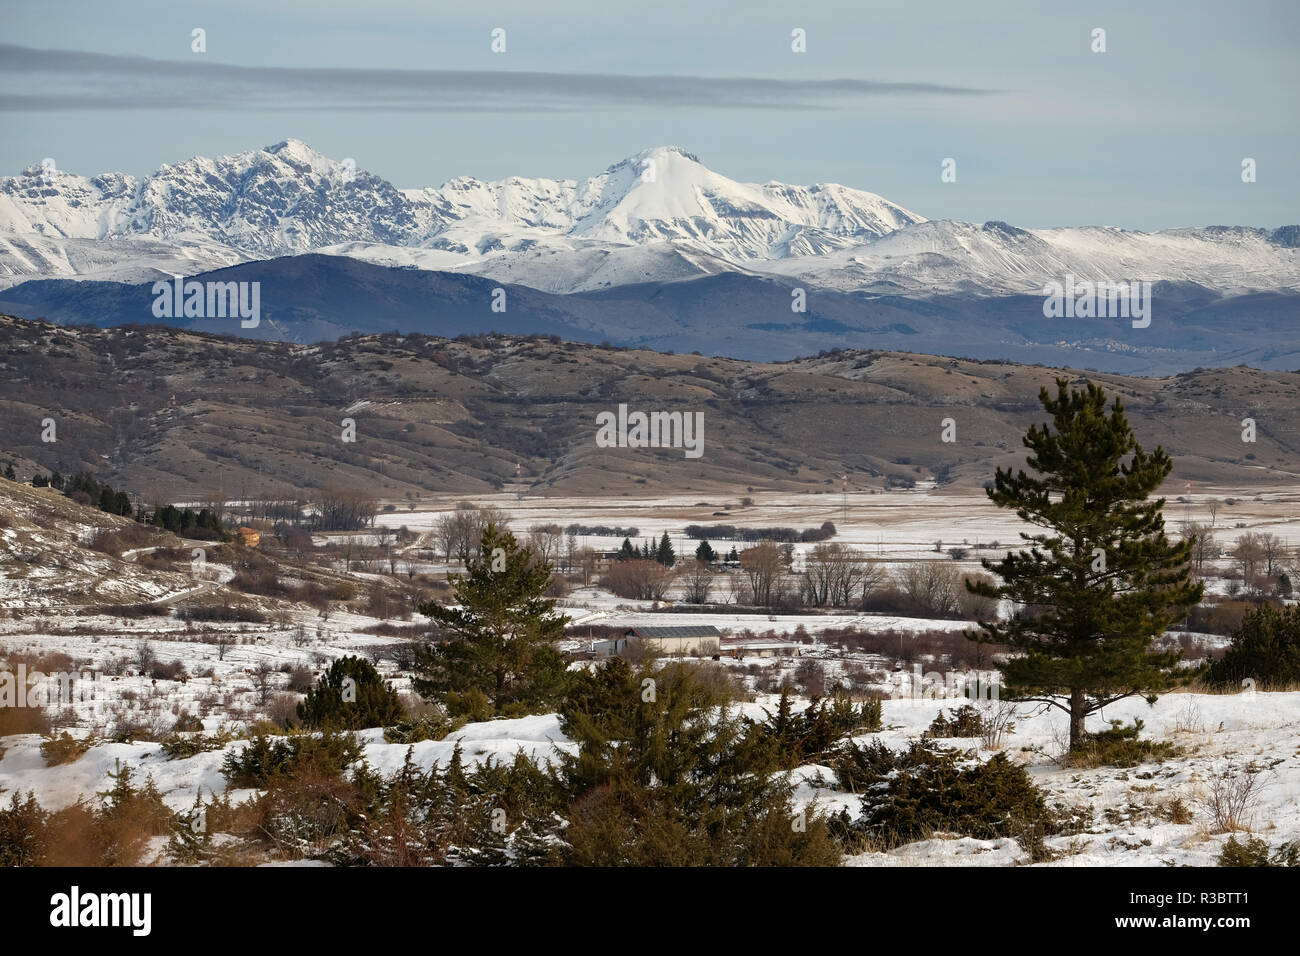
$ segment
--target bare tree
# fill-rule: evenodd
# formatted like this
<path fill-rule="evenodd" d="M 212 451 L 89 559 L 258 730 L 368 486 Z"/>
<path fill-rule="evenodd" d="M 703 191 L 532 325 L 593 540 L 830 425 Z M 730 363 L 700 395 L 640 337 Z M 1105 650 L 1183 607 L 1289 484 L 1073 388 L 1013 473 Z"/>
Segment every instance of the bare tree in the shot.
<path fill-rule="evenodd" d="M 456 550 L 457 542 L 456 517 L 455 513 L 441 515 L 435 520 L 431 533 L 431 539 L 436 551 L 440 553 L 444 562 L 449 563 Z"/>
<path fill-rule="evenodd" d="M 1205 564 L 1217 554 L 1215 539 L 1211 525 L 1197 522 L 1184 522 L 1182 529 L 1184 538 L 1195 538 L 1192 555 L 1192 563 L 1195 573 L 1199 576 L 1204 576 Z"/>
<path fill-rule="evenodd" d="M 267 660 L 263 659 L 257 663 L 252 672 L 252 680 L 257 693 L 259 705 L 265 705 L 269 699 L 273 685 L 273 679 L 277 669 Z"/>
<path fill-rule="evenodd" d="M 615 594 L 623 598 L 646 600 L 663 600 L 675 577 L 674 571 L 655 561 L 638 559 L 613 563 L 602 580 L 602 584 Z"/>
<path fill-rule="evenodd" d="M 1258 536 L 1251 532 L 1243 533 L 1238 539 L 1233 553 L 1242 574 L 1244 586 L 1251 590 L 1258 590 L 1261 585 L 1259 578 L 1260 565 L 1263 559 L 1263 551 Z"/>
<path fill-rule="evenodd" d="M 156 657 L 151 641 L 145 640 L 138 643 L 135 651 L 134 660 L 139 672 L 142 676 L 147 675 L 150 670 L 156 661 Z"/>
<path fill-rule="evenodd" d="M 1210 528 L 1213 529 L 1216 523 L 1217 515 L 1220 505 L 1219 499 L 1215 498 L 1211 498 L 1207 503 L 1207 510 L 1209 514 L 1210 522 Z"/>
<path fill-rule="evenodd" d="M 1283 539 L 1273 533 L 1259 533 L 1256 538 L 1260 553 L 1264 575 L 1270 579 L 1281 572 L 1286 556 L 1286 547 Z"/>
<path fill-rule="evenodd" d="M 1284 556 L 1284 571 L 1293 590 L 1300 582 L 1300 545 Z"/>
<path fill-rule="evenodd" d="M 478 551 L 483 533 L 489 524 L 501 529 L 508 529 L 509 517 L 503 511 L 493 506 L 480 508 L 468 502 L 460 502 L 456 511 L 442 516 L 435 522 L 433 537 L 446 562 L 450 562 L 452 558 L 474 553 Z"/>
<path fill-rule="evenodd" d="M 772 606 L 780 580 L 787 566 L 780 548 L 774 542 L 764 541 L 754 547 L 742 551 L 739 556 L 741 569 L 744 575 L 750 603 L 761 606 Z"/>
<path fill-rule="evenodd" d="M 528 532 L 527 543 L 539 560 L 554 567 L 560 563 L 564 536 L 564 532 L 559 524 L 538 524 L 530 527 Z"/>
<path fill-rule="evenodd" d="M 869 560 L 861 551 L 838 542 L 826 542 L 814 546 L 807 555 L 802 592 L 803 602 L 817 606 L 847 607 L 862 599 L 879 584 L 884 575 L 883 569 L 876 563 Z"/>
<path fill-rule="evenodd" d="M 375 497 L 360 489 L 331 487 L 322 492 L 316 502 L 318 526 L 324 530 L 359 530 L 372 525 L 379 509 Z"/>
<path fill-rule="evenodd" d="M 597 558 L 596 552 L 589 547 L 580 549 L 577 556 L 577 565 L 581 570 L 583 578 L 583 586 L 585 587 L 590 585 L 595 575 L 595 570 Z"/>
<path fill-rule="evenodd" d="M 226 515 L 226 495 L 223 489 L 218 489 L 208 495 L 204 506 L 210 513 L 214 515 L 219 523 L 224 523 Z"/>
<path fill-rule="evenodd" d="M 692 559 L 680 565 L 680 573 L 685 584 L 686 601 L 697 604 L 703 604 L 707 602 L 715 573 L 708 565 L 697 560 Z"/>
<path fill-rule="evenodd" d="M 807 554 L 805 560 L 805 568 L 801 584 L 801 598 L 804 604 L 823 607 L 833 603 L 833 595 L 840 568 L 844 562 L 843 556 L 846 546 L 837 542 L 816 544 Z"/>
<path fill-rule="evenodd" d="M 912 562 L 904 568 L 900 576 L 901 587 L 918 609 L 939 616 L 949 616 L 957 610 L 958 590 L 961 585 L 959 571 L 952 564 L 936 560 Z"/>

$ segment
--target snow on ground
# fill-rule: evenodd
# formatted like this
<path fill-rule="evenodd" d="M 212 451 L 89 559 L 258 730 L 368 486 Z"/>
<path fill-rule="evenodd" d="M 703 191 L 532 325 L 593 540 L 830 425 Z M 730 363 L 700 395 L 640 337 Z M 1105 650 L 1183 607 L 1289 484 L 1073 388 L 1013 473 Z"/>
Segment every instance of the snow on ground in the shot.
<path fill-rule="evenodd" d="M 670 613 L 652 610 L 653 602 L 630 601 L 591 589 L 578 589 L 556 609 L 571 618 L 571 625 L 664 626 L 714 626 L 725 635 L 749 631 L 758 633 L 770 631 L 784 637 L 801 628 L 810 633 L 829 628 L 858 628 L 875 632 L 889 630 L 912 631 L 937 630 L 963 631 L 973 628 L 972 622 L 869 613 L 784 614 L 687 612 L 677 611 Z"/>
<path fill-rule="evenodd" d="M 736 494 L 666 495 L 646 498 L 570 497 L 518 497 L 513 494 L 462 496 L 413 510 L 381 513 L 376 520 L 379 525 L 419 532 L 432 530 L 438 518 L 454 510 L 461 500 L 500 508 L 510 516 L 513 531 L 522 531 L 538 524 L 637 527 L 637 539 L 659 538 L 666 530 L 678 554 L 693 552 L 696 542 L 683 536 L 685 525 L 731 524 L 740 527 L 816 528 L 828 520 L 836 525 L 836 541 L 854 545 L 878 556 L 902 560 L 935 557 L 934 543 L 941 540 L 944 548 L 982 546 L 987 557 L 999 557 L 989 547 L 996 540 L 1003 550 L 1019 546 L 1019 532 L 1033 530 L 1012 514 L 993 506 L 983 493 L 929 493 L 916 491 L 825 493 L 755 492 L 750 505 L 741 505 Z M 1209 501 L 1221 501 L 1213 521 L 1217 542 L 1229 550 L 1242 532 L 1273 533 L 1294 545 L 1300 542 L 1300 497 L 1294 488 L 1261 492 L 1249 498 L 1234 497 L 1231 491 L 1197 487 L 1185 502 L 1176 500 L 1184 488 L 1167 488 L 1166 523 L 1172 533 L 1185 519 L 1210 524 Z M 579 546 L 612 551 L 620 547 L 622 536 L 579 535 Z M 795 549 L 801 553 L 812 545 L 800 544 Z"/>
<path fill-rule="evenodd" d="M 169 759 L 157 743 L 99 743 L 73 762 L 48 767 L 39 749 L 42 739 L 39 735 L 14 735 L 3 739 L 3 754 L 0 758 L 0 790 L 24 793 L 32 790 L 45 808 L 57 811 L 82 799 L 94 802 L 96 794 L 112 788 L 111 774 L 124 764 L 138 771 L 137 783 L 151 778 L 172 810 L 188 810 L 200 788 L 206 797 L 226 790 L 226 780 L 220 773 L 225 754 L 240 751 L 249 744 L 247 740 L 232 741 L 222 749 L 180 759 Z M 458 743 L 462 748 L 462 761 L 467 765 L 511 761 L 519 751 L 543 761 L 572 746 L 560 731 L 558 715 L 551 714 L 467 725 L 440 741 L 425 741 L 411 745 L 384 743 L 382 730 L 362 731 L 358 736 L 363 743 L 366 762 L 379 773 L 392 774 L 402 769 L 408 749 L 420 768 L 447 766 Z M 235 790 L 231 798 L 237 801 L 253 796 L 253 790 Z"/>
<path fill-rule="evenodd" d="M 1182 756 L 1131 768 L 1062 768 L 1053 760 L 1061 751 L 1066 718 L 1061 713 L 1023 705 L 1002 748 L 1010 759 L 1025 766 L 1051 803 L 1092 808 L 1094 823 L 1085 834 L 1047 838 L 1047 847 L 1061 855 L 1046 866 L 1212 865 L 1227 836 L 1211 832 L 1207 795 L 1212 776 L 1255 766 L 1265 775 L 1260 800 L 1252 816 L 1252 829 L 1272 845 L 1300 838 L 1300 693 L 1244 693 L 1231 695 L 1171 694 L 1151 706 L 1136 698 L 1114 704 L 1089 720 L 1090 729 L 1105 728 L 1107 719 L 1145 720 L 1144 737 L 1173 741 L 1185 749 Z M 39 752 L 39 736 L 6 737 L 0 764 L 0 788 L 22 792 L 32 790 L 52 810 L 110 788 L 109 774 L 121 760 L 155 781 L 170 808 L 188 809 L 200 787 L 206 795 L 225 789 L 220 767 L 224 754 L 247 745 L 244 741 L 231 742 L 224 750 L 169 761 L 156 744 L 98 744 L 73 763 L 47 768 Z M 469 724 L 444 740 L 408 745 L 385 744 L 380 730 L 362 732 L 366 761 L 387 775 L 401 768 L 409 748 L 419 767 L 446 766 L 458 742 L 467 763 L 511 760 L 519 750 L 541 761 L 573 746 L 562 734 L 557 714 Z M 1029 862 L 1015 841 L 970 839 L 938 834 L 885 853 L 863 853 L 846 859 L 851 866 L 1008 865 Z M 938 712 L 955 708 L 961 700 L 891 700 L 884 703 L 883 731 L 857 738 L 861 743 L 876 738 L 895 749 L 921 735 Z M 797 807 L 825 812 L 859 812 L 859 797 L 839 791 L 830 769 L 809 764 L 792 773 Z M 1190 823 L 1171 823 L 1160 815 L 1163 807 L 1180 798 L 1192 814 Z M 769 696 L 739 708 L 747 716 L 761 720 L 776 702 Z M 939 742 L 963 750 L 980 750 L 977 739 L 952 739 Z M 252 791 L 237 791 L 232 799 L 248 799 Z"/>
<path fill-rule="evenodd" d="M 1110 719 L 1145 721 L 1144 738 L 1172 741 L 1185 749 L 1183 756 L 1130 768 L 1061 768 L 1051 759 L 1062 752 L 1067 724 L 1064 713 L 1021 706 L 1014 731 L 1003 745 L 1010 759 L 1025 766 L 1052 803 L 1093 808 L 1095 825 L 1087 834 L 1047 838 L 1047 847 L 1064 855 L 1047 865 L 1068 866 L 1212 865 L 1228 835 L 1211 833 L 1208 794 L 1213 774 L 1240 773 L 1251 763 L 1265 774 L 1261 798 L 1253 814 L 1253 831 L 1272 845 L 1300 838 L 1300 693 L 1243 693 L 1227 695 L 1173 694 L 1160 698 L 1153 708 L 1137 697 L 1109 706 L 1089 720 L 1089 730 L 1105 729 Z M 1004 865 L 1024 856 L 1012 853 L 1005 841 L 934 839 L 886 853 L 864 853 L 847 861 L 852 865 Z M 951 710 L 959 701 L 903 700 L 884 702 L 884 730 L 877 737 L 895 749 L 918 736 L 940 710 Z M 1179 797 L 1194 815 L 1190 824 L 1173 824 L 1161 818 L 1157 812 Z M 800 796 L 835 811 L 842 804 L 843 796 L 805 787 Z M 979 740 L 955 739 L 942 742 L 960 749 L 978 748 Z"/>
<path fill-rule="evenodd" d="M 211 586 L 183 573 L 148 571 L 129 560 L 113 564 L 95 551 L 77 554 L 76 600 L 49 590 L 60 568 L 33 565 L 30 579 L 0 579 L 0 647 L 32 657 L 59 651 L 77 668 L 106 672 L 95 688 L 105 697 L 86 713 L 51 712 L 76 736 L 128 717 L 169 731 L 182 712 L 202 717 L 208 733 L 224 724 L 241 729 L 266 716 L 268 701 L 259 699 L 254 671 L 264 663 L 276 668 L 272 697 L 285 693 L 291 669 L 304 667 L 315 678 L 335 656 L 373 651 L 401 640 L 369 633 L 381 620 L 336 606 L 324 614 L 303 605 L 275 611 L 265 623 L 182 622 L 170 616 L 123 618 L 90 613 L 101 599 L 164 604 Z M 1063 769 L 1053 760 L 1063 749 L 1064 715 L 1024 708 L 1003 747 L 1057 803 L 1092 806 L 1096 823 L 1089 834 L 1048 839 L 1060 865 L 1212 863 L 1226 837 L 1209 833 L 1204 801 L 1211 776 L 1253 761 L 1269 769 L 1253 827 L 1273 845 L 1300 836 L 1300 693 L 1169 696 L 1151 708 L 1138 698 L 1110 706 L 1089 725 L 1104 729 L 1106 718 L 1144 719 L 1146 736 L 1177 741 L 1187 752 L 1162 764 L 1133 768 Z M 974 495 L 897 494 L 761 494 L 752 508 L 721 497 L 703 504 L 696 495 L 643 500 L 474 498 L 510 511 L 516 531 L 541 523 L 637 526 L 640 539 L 669 533 L 679 554 L 695 548 L 680 532 L 690 523 L 810 528 L 832 520 L 840 531 L 834 540 L 855 544 L 892 566 L 936 555 L 933 542 L 1016 546 L 1019 524 Z M 872 633 L 896 632 L 902 645 L 921 632 L 970 630 L 969 622 L 853 612 L 773 615 L 684 611 L 623 599 L 593 587 L 574 589 L 558 606 L 577 625 L 714 625 L 726 635 L 808 633 L 796 657 L 721 662 L 751 687 L 770 689 L 803 666 L 820 668 L 828 687 L 845 678 L 886 690 L 898 674 L 885 656 L 842 651 L 817 639 L 823 628 L 851 628 Z M 221 751 L 169 761 L 156 743 L 99 743 L 72 763 L 47 768 L 39 751 L 39 736 L 0 738 L 0 791 L 33 791 L 52 810 L 106 790 L 119 760 L 150 776 L 176 811 L 189 808 L 199 788 L 208 794 L 226 787 L 219 770 L 225 753 L 247 745 L 237 740 Z M 512 759 L 519 750 L 541 761 L 573 746 L 561 734 L 556 714 L 467 725 L 445 740 L 416 743 L 413 757 L 420 766 L 445 765 L 459 741 L 465 762 Z M 854 856 L 851 865 L 1006 865 L 1023 861 L 1025 853 L 1012 842 L 953 839 L 941 834 L 895 851 Z M 1219 512 L 1221 542 L 1249 529 L 1300 539 L 1294 492 L 1226 504 Z M 961 702 L 905 698 L 885 700 L 881 741 L 896 748 L 919 736 L 938 713 Z M 838 791 L 830 769 L 809 765 L 791 773 L 799 805 L 857 814 L 859 797 Z M 33 524 L 0 530 L 0 549 L 18 555 L 33 548 L 54 554 L 70 533 L 80 540 L 96 529 L 67 520 L 53 531 Z M 369 764 L 387 774 L 399 769 L 409 748 L 384 743 L 380 731 L 362 734 Z M 190 679 L 153 681 L 132 665 L 147 638 L 158 662 L 183 661 Z M 427 510 L 381 514 L 379 519 L 419 531 L 456 503 Z M 1177 796 L 1193 811 L 1192 823 L 1171 824 L 1156 811 Z M 377 665 L 400 693 L 411 687 L 388 653 Z M 768 693 L 741 707 L 743 714 L 761 720 L 777 699 Z M 622 538 L 580 538 L 582 546 L 615 549 Z M 913 662 L 923 673 L 948 669 L 942 660 Z M 228 582 L 233 569 L 210 563 L 207 574 Z M 1189 514 L 1198 521 L 1207 494 L 1195 494 Z M 1218 635 L 1193 635 L 1211 646 L 1225 643 Z M 953 740 L 955 748 L 975 748 L 978 740 Z M 1170 502 L 1169 520 L 1182 519 L 1182 509 Z M 969 560 L 953 564 L 970 571 L 977 565 Z M 999 556 L 987 547 L 971 556 Z"/>

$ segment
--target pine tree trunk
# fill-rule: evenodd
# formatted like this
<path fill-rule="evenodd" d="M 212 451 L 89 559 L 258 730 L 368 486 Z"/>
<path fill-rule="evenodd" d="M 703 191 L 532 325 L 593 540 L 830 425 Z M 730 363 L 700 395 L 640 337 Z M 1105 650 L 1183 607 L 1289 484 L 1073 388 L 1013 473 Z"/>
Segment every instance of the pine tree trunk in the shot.
<path fill-rule="evenodd" d="M 1071 752 L 1078 750 L 1082 745 L 1085 732 L 1085 709 L 1084 690 L 1080 688 L 1072 688 L 1070 696 L 1070 719 L 1069 748 Z"/>

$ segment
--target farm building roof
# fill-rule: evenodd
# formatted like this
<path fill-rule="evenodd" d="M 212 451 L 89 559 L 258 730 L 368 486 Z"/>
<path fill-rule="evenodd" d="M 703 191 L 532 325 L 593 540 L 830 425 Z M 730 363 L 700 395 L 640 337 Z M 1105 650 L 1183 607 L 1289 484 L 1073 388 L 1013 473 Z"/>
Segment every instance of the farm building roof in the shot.
<path fill-rule="evenodd" d="M 717 628 L 711 625 L 701 626 L 633 626 L 628 629 L 629 633 L 634 633 L 637 637 L 645 639 L 708 637 L 722 637 Z"/>

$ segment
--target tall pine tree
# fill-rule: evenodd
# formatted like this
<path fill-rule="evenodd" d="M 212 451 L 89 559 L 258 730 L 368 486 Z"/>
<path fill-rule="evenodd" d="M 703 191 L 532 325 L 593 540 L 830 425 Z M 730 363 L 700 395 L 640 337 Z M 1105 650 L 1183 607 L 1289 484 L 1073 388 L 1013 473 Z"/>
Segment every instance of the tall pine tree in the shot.
<path fill-rule="evenodd" d="M 429 616 L 444 632 L 439 640 L 417 653 L 415 691 L 427 697 L 481 690 L 499 711 L 510 704 L 512 714 L 555 704 L 564 691 L 567 662 L 553 644 L 561 638 L 569 618 L 554 614 L 554 601 L 543 597 L 551 582 L 552 568 L 529 548 L 519 546 L 514 535 L 491 524 L 483 533 L 478 554 L 464 553 L 465 575 L 451 575 L 454 603 L 448 607 L 432 602 L 421 604 L 418 611 Z"/>
<path fill-rule="evenodd" d="M 666 567 L 672 568 L 676 562 L 675 552 L 673 548 L 667 531 L 664 531 L 662 536 L 655 556 L 655 560 Z"/>
<path fill-rule="evenodd" d="M 1042 388 L 1039 399 L 1053 418 L 1052 425 L 1031 426 L 1023 440 L 1030 453 L 1026 463 L 1037 475 L 998 469 L 988 498 L 1047 533 L 1020 535 L 1032 547 L 983 566 L 1001 577 L 1002 584 L 967 579 L 971 593 L 1014 602 L 1019 610 L 1008 622 L 981 622 L 982 631 L 966 635 L 979 642 L 1008 644 L 1017 652 L 1003 667 L 1004 684 L 1011 697 L 1047 703 L 1068 713 L 1070 749 L 1077 750 L 1085 743 L 1085 717 L 1110 703 L 1136 694 L 1151 695 L 1170 684 L 1179 654 L 1153 649 L 1154 641 L 1201 599 L 1204 585 L 1191 583 L 1189 561 L 1195 541 L 1171 542 L 1164 533 L 1163 498 L 1149 500 L 1172 470 L 1172 461 L 1159 446 L 1149 455 L 1138 444 L 1117 397 L 1107 415 L 1105 391 L 1089 382 L 1083 390 L 1071 390 L 1066 379 L 1057 379 L 1057 397 Z"/>

